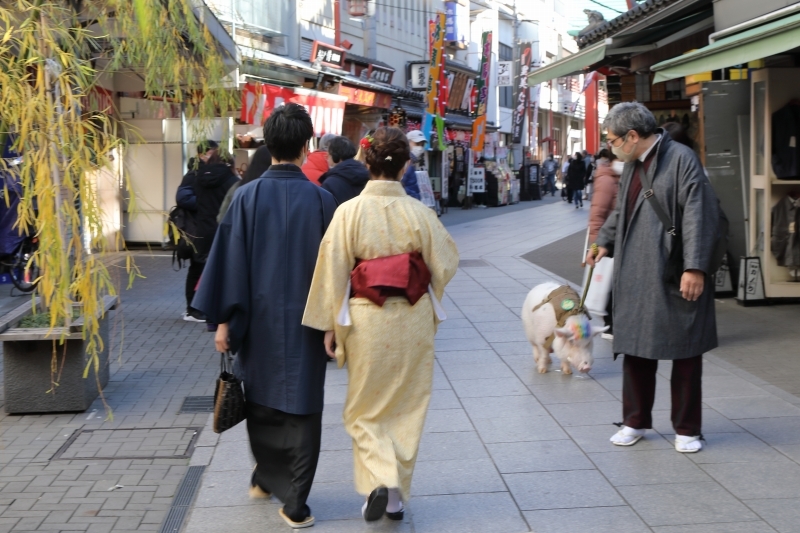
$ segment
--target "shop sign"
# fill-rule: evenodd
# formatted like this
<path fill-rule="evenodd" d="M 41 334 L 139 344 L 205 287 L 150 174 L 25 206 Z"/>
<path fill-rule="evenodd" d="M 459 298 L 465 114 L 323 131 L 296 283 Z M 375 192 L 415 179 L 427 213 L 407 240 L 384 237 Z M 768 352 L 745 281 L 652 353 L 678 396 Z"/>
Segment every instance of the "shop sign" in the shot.
<path fill-rule="evenodd" d="M 392 79 L 394 71 L 390 69 L 372 64 L 370 64 L 368 71 L 367 78 L 371 81 L 379 82 L 387 84 L 391 84 Z"/>
<path fill-rule="evenodd" d="M 513 84 L 513 61 L 498 61 L 497 64 L 497 83 L 499 87 L 512 86 Z"/>
<path fill-rule="evenodd" d="M 338 94 L 347 98 L 347 103 L 349 104 L 387 109 L 391 109 L 392 98 L 389 94 L 372 91 L 364 89 L 346 86 L 339 84 Z"/>
<path fill-rule="evenodd" d="M 450 42 L 458 42 L 456 41 L 466 42 L 467 39 L 465 33 L 469 31 L 470 23 L 469 5 L 463 5 L 457 1 L 445 1 L 445 13 L 446 17 L 445 24 L 445 41 Z"/>
<path fill-rule="evenodd" d="M 410 88 L 416 90 L 427 89 L 428 72 L 427 74 L 428 67 L 428 63 L 416 63 L 410 65 Z"/>
<path fill-rule="evenodd" d="M 468 177 L 468 195 L 470 196 L 475 193 L 485 193 L 485 169 L 482 167 L 475 167 L 470 169 Z"/>
<path fill-rule="evenodd" d="M 532 58 L 532 43 L 528 42 L 521 45 L 520 72 L 517 85 L 517 104 L 513 112 L 512 125 L 512 142 L 516 144 L 521 143 L 523 133 L 524 121 L 528 111 L 530 98 L 530 91 L 527 83 L 528 75 Z"/>
<path fill-rule="evenodd" d="M 472 148 L 474 152 L 479 153 L 483 151 L 485 139 L 486 127 L 486 113 L 490 84 L 490 62 L 492 46 L 492 32 L 484 32 L 482 36 L 482 53 L 480 73 L 477 82 L 477 117 L 473 124 L 473 139 Z"/>
<path fill-rule="evenodd" d="M 247 83 L 242 92 L 242 107 L 240 119 L 246 123 L 259 126 L 263 125 L 274 109 L 286 103 L 295 103 L 303 106 L 308 112 L 312 119 L 315 136 L 320 136 L 329 133 L 341 135 L 345 104 L 347 99 L 342 96 L 325 93 L 299 88 L 282 87 L 265 84 Z"/>
<path fill-rule="evenodd" d="M 345 50 L 338 47 L 317 41 L 314 41 L 312 50 L 311 59 L 311 63 L 318 61 L 324 65 L 342 69 L 344 68 L 345 56 Z"/>

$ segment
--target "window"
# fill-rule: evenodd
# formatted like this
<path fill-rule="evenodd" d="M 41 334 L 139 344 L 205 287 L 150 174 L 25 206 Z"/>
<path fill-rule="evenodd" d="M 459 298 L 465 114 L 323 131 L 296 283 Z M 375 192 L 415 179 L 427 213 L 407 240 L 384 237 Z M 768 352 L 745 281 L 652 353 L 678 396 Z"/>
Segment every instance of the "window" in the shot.
<path fill-rule="evenodd" d="M 514 108 L 513 95 L 513 86 L 499 87 L 499 105 L 504 108 Z M 500 43 L 499 46 L 499 61 L 513 61 L 513 47 Z"/>

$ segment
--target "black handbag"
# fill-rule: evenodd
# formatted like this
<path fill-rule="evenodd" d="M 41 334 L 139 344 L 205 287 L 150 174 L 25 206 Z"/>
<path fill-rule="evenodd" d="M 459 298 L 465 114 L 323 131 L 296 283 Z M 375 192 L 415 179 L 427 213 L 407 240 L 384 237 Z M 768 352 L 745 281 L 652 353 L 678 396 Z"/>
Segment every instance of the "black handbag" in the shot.
<path fill-rule="evenodd" d="M 221 354 L 221 371 L 216 383 L 214 400 L 213 429 L 214 433 L 221 433 L 233 427 L 245 419 L 245 399 L 241 381 L 232 372 L 232 358 L 229 354 Z"/>

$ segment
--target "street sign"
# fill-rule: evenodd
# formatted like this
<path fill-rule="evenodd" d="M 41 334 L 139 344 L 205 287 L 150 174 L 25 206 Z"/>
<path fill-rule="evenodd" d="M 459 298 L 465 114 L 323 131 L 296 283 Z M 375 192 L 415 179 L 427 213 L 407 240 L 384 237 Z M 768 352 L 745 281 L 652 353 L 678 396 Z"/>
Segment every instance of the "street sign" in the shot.
<path fill-rule="evenodd" d="M 471 168 L 468 178 L 468 195 L 472 195 L 474 193 L 481 193 L 485 192 L 485 169 L 481 167 L 482 168 Z"/>

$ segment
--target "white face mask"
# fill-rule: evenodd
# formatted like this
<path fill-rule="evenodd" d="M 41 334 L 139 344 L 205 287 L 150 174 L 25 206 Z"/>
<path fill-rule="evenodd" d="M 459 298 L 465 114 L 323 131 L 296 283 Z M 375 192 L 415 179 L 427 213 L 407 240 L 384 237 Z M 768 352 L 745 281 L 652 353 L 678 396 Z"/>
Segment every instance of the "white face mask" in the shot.
<path fill-rule="evenodd" d="M 424 147 L 420 146 L 413 146 L 411 149 L 411 153 L 418 159 L 423 155 L 425 151 Z"/>
<path fill-rule="evenodd" d="M 633 154 L 636 148 L 635 143 L 631 152 L 626 152 L 624 148 L 628 141 L 628 135 L 626 135 L 622 143 L 618 146 L 610 146 L 612 152 L 617 158 L 619 160 L 623 162 L 629 162 L 634 160 Z"/>
<path fill-rule="evenodd" d="M 621 176 L 622 173 L 624 168 L 624 162 L 619 160 L 616 160 L 611 163 L 612 172 L 613 171 L 616 175 Z"/>

